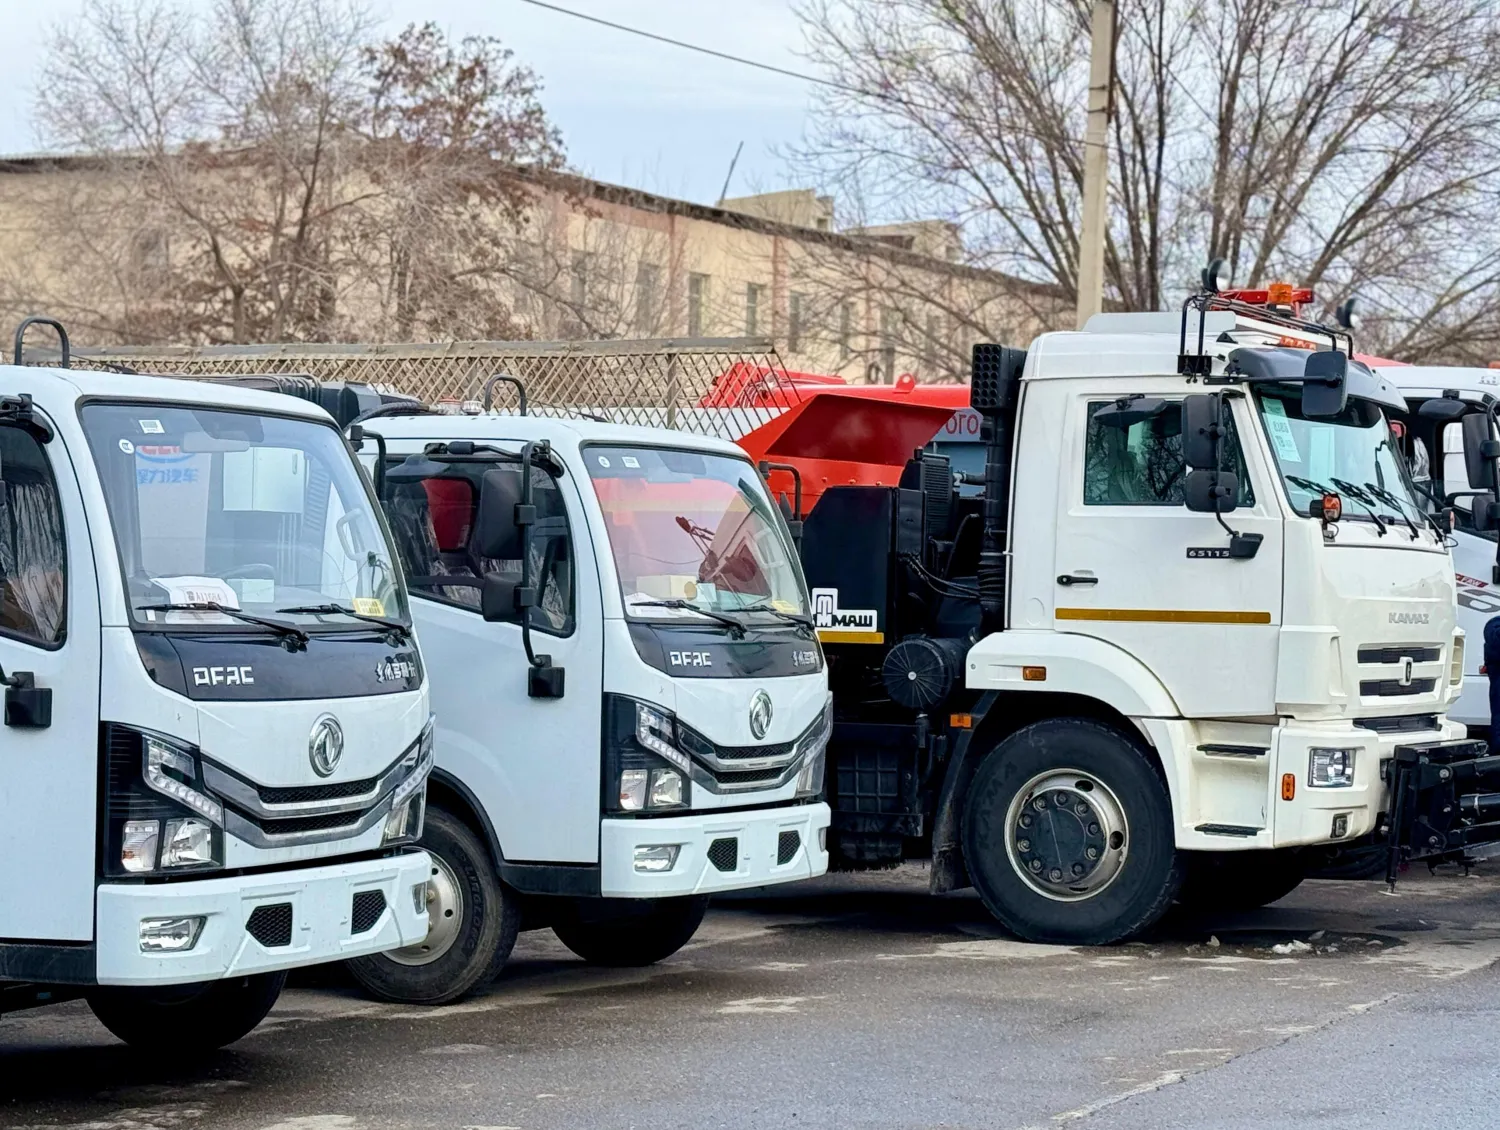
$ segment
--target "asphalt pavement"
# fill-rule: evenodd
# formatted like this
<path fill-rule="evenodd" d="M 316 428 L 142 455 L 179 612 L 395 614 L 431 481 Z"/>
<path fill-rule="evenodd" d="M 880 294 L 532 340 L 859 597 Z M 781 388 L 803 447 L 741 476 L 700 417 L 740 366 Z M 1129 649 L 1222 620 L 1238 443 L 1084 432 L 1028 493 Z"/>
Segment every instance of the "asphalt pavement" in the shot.
<path fill-rule="evenodd" d="M 676 1128 L 756 1127 L 921 1128 L 1343 1128 L 1383 1123 L 1458 1128 L 1499 1125 L 1500 861 L 1471 877 L 1412 875 L 1392 897 L 1377 883 L 1308 883 L 1272 908 L 1208 919 L 1173 914 L 1145 941 L 1103 949 L 1033 946 L 1006 937 L 971 894 L 930 898 L 920 869 L 830 879 L 717 902 L 697 939 L 672 960 L 644 970 L 604 970 L 583 965 L 546 930 L 523 935 L 510 968 L 485 995 L 441 1009 L 420 1009 L 367 1002 L 333 970 L 302 975 L 261 1029 L 227 1050 L 195 1059 L 189 1032 L 163 1032 L 161 1048 L 141 1053 L 118 1044 L 79 1003 L 0 1018 L 0 1126 L 119 1130 L 290 1130 Z"/>

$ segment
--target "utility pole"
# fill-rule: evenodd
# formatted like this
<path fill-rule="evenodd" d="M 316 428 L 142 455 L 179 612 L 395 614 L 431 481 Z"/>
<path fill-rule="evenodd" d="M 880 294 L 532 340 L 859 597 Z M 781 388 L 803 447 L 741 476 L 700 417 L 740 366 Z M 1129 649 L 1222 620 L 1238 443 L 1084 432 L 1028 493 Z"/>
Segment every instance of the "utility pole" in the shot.
<path fill-rule="evenodd" d="M 1114 0 L 1093 0 L 1091 24 L 1091 53 L 1085 150 L 1083 208 L 1078 264 L 1077 310 L 1078 329 L 1082 329 L 1088 318 L 1102 310 L 1108 170 L 1108 129 L 1113 107 L 1116 6 Z"/>

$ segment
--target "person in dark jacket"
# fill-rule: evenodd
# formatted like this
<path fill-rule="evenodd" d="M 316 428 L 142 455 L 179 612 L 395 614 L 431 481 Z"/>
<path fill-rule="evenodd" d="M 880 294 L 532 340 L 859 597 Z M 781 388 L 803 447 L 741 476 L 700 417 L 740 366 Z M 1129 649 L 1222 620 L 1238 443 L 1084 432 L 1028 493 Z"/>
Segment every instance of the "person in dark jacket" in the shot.
<path fill-rule="evenodd" d="M 1500 716 L 1500 614 L 1486 621 L 1483 636 L 1483 666 L 1488 679 L 1490 716 L 1490 753 L 1500 752 L 1500 724 L 1496 724 Z"/>

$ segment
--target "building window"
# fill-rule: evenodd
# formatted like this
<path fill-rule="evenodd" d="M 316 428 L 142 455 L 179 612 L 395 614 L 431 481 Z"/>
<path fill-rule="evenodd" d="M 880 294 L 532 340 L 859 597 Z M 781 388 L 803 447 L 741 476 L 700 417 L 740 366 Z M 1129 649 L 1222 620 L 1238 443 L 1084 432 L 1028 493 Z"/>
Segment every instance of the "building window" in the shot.
<path fill-rule="evenodd" d="M 701 273 L 690 273 L 687 282 L 687 334 L 691 337 L 703 336 L 707 322 L 705 317 L 709 290 L 709 275 Z"/>
<path fill-rule="evenodd" d="M 638 333 L 645 334 L 655 333 L 658 323 L 660 270 L 657 266 L 643 262 L 638 265 L 635 289 L 635 328 Z"/>
<path fill-rule="evenodd" d="M 587 251 L 575 251 L 572 256 L 571 267 L 571 303 L 577 316 L 581 319 L 584 311 L 588 309 L 590 264 L 592 256 Z"/>
<path fill-rule="evenodd" d="M 880 383 L 894 383 L 896 362 L 896 345 L 899 329 L 897 311 L 888 309 L 881 312 Z"/>
<path fill-rule="evenodd" d="M 795 353 L 800 352 L 803 322 L 804 296 L 800 293 L 793 292 L 789 297 L 788 320 L 788 352 Z"/>
<path fill-rule="evenodd" d="M 852 343 L 854 312 L 853 303 L 845 302 L 839 306 L 839 322 L 838 335 L 839 357 L 841 362 L 847 361 L 852 355 Z"/>
<path fill-rule="evenodd" d="M 749 336 L 757 336 L 761 331 L 761 312 L 766 286 L 759 284 L 749 283 L 746 288 L 745 333 Z"/>

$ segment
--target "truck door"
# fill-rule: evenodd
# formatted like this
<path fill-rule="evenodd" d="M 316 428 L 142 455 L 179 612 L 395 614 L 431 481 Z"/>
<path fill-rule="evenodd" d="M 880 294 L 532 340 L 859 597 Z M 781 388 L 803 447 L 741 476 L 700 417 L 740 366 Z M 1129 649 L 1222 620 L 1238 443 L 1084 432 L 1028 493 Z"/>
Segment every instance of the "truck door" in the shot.
<path fill-rule="evenodd" d="M 537 511 L 532 557 L 539 596 L 531 620 L 533 648 L 566 670 L 564 696 L 558 699 L 529 698 L 526 658 L 519 623 L 485 623 L 479 611 L 480 578 L 490 571 L 520 575 L 520 562 L 477 560 L 469 549 L 485 463 L 447 465 L 440 475 L 420 481 L 385 482 L 383 500 L 413 598 L 413 615 L 429 677 L 436 722 L 437 775 L 453 778 L 483 807 L 508 862 L 595 863 L 599 857 L 603 627 L 598 577 L 587 529 L 572 483 L 535 468 L 533 481 Z"/>
<path fill-rule="evenodd" d="M 1056 545 L 1053 620 L 1056 630 L 1094 636 L 1115 644 L 1153 670 L 1186 716 L 1220 717 L 1274 714 L 1277 633 L 1281 619 L 1282 525 L 1271 481 L 1248 464 L 1239 437 L 1254 427 L 1243 400 L 1232 401 L 1236 426 L 1226 467 L 1240 475 L 1239 508 L 1225 519 L 1238 532 L 1264 535 L 1257 554 L 1251 559 L 1227 559 L 1229 536 L 1210 514 L 1188 512 L 1184 504 L 1180 398 L 1170 399 L 1160 414 L 1122 429 L 1105 425 L 1094 415 L 1113 401 L 1096 393 L 1072 396 L 1066 419 Z"/>
<path fill-rule="evenodd" d="M 90 538 L 72 465 L 61 437 L 43 443 L 38 433 L 5 425 L 0 428 L 0 661 L 6 677 L 30 671 L 37 686 L 52 690 L 51 724 L 43 729 L 11 724 L 0 726 L 0 922 L 0 938 L 84 942 L 93 938 L 97 824 L 100 631 L 98 597 Z M 2 390 L 13 396 L 20 387 Z"/>

